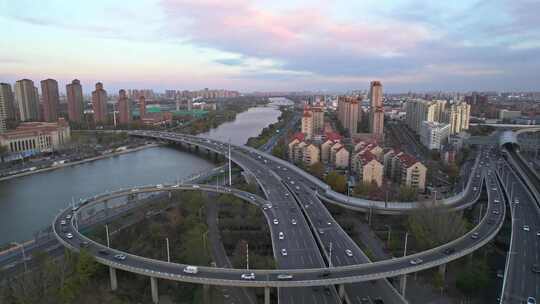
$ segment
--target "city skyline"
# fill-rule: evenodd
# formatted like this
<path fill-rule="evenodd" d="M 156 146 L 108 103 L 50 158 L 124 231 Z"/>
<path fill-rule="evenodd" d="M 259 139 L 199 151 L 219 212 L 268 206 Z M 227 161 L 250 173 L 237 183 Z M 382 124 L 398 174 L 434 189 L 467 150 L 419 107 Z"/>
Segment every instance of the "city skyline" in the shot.
<path fill-rule="evenodd" d="M 108 90 L 115 92 L 122 88 L 151 88 L 157 90 L 213 87 L 248 91 L 288 91 L 311 90 L 343 91 L 366 87 L 371 80 L 378 79 L 385 84 L 385 92 L 430 91 L 530 91 L 539 90 L 540 57 L 536 56 L 540 48 L 540 18 L 533 13 L 540 8 L 540 3 L 529 1 L 512 2 L 506 1 L 468 3 L 462 0 L 452 4 L 402 1 L 392 4 L 381 4 L 374 1 L 325 3 L 235 0 L 222 3 L 216 0 L 134 0 L 127 6 L 104 0 L 66 6 L 60 1 L 42 1 L 38 3 L 23 1 L 0 4 L 0 25 L 14 30 L 6 32 L 3 41 L 12 47 L 0 49 L 0 82 L 12 83 L 25 77 L 36 81 L 49 78 L 58 80 L 61 92 L 75 78 L 80 79 L 86 94 L 98 82 L 103 82 Z"/>

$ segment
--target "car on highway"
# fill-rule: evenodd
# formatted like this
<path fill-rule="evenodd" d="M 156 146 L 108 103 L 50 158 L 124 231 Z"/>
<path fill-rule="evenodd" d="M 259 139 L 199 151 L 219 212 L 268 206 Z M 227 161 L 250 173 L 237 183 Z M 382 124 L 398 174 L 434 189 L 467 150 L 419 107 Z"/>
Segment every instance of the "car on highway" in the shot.
<path fill-rule="evenodd" d="M 528 297 L 527 302 L 527 304 L 536 304 L 536 299 L 533 297 Z"/>
<path fill-rule="evenodd" d="M 496 215 L 500 214 L 499 213 L 499 211 L 497 210 L 493 210 L 492 213 Z"/>
<path fill-rule="evenodd" d="M 279 274 L 277 277 L 278 280 L 291 280 L 293 279 L 293 275 L 289 274 Z"/>
<path fill-rule="evenodd" d="M 87 248 L 89 246 L 89 242 L 87 241 L 81 241 L 79 244 L 80 247 Z"/>
<path fill-rule="evenodd" d="M 319 234 L 324 234 L 324 230 L 320 229 L 318 229 Z"/>
<path fill-rule="evenodd" d="M 451 248 L 447 248 L 443 250 L 443 253 L 447 255 L 453 254 L 455 252 L 455 248 L 449 247 Z"/>
<path fill-rule="evenodd" d="M 192 185 L 192 188 L 198 189 L 201 187 L 198 185 Z"/>
<path fill-rule="evenodd" d="M 122 254 L 118 254 L 114 255 L 114 257 L 115 259 L 123 261 L 124 260 L 127 258 L 126 255 Z"/>
<path fill-rule="evenodd" d="M 255 274 L 253 273 L 245 273 L 241 275 L 241 278 L 245 280 L 254 280 L 255 278 Z"/>
<path fill-rule="evenodd" d="M 65 220 L 61 220 L 60 223 L 62 225 L 66 225 L 66 221 Z"/>
<path fill-rule="evenodd" d="M 536 234 L 536 236 L 539 236 L 540 238 L 540 232 L 539 230 Z"/>
<path fill-rule="evenodd" d="M 71 214 L 68 214 L 66 217 L 67 220 L 71 219 L 72 215 L 71 217 Z"/>
<path fill-rule="evenodd" d="M 278 225 L 279 223 L 278 219 L 274 219 L 273 222 L 273 224 Z"/>
<path fill-rule="evenodd" d="M 292 224 L 295 225 L 297 224 L 296 218 L 295 220 L 294 217 L 291 221 Z"/>
<path fill-rule="evenodd" d="M 131 192 L 136 192 L 140 190 L 137 188 L 133 188 L 135 189 L 131 189 Z"/>
<path fill-rule="evenodd" d="M 283 238 L 285 237 L 283 232 L 279 232 L 279 239 L 281 240 L 285 239 Z"/>
<path fill-rule="evenodd" d="M 531 268 L 531 271 L 535 273 L 540 273 L 540 264 L 533 264 Z"/>
<path fill-rule="evenodd" d="M 347 256 L 352 257 L 353 255 L 352 251 L 350 249 L 346 249 L 345 252 Z"/>
<path fill-rule="evenodd" d="M 523 228 L 524 231 L 530 231 L 530 227 L 528 225 L 524 225 Z"/>
<path fill-rule="evenodd" d="M 68 239 L 72 239 L 73 237 L 74 236 L 70 233 L 67 233 L 66 236 Z"/>
<path fill-rule="evenodd" d="M 478 239 L 479 235 L 479 234 L 480 233 L 476 232 L 472 234 L 471 237 L 473 239 Z"/>
<path fill-rule="evenodd" d="M 158 184 L 157 183 L 156 188 L 161 189 L 164 187 L 163 184 Z"/>
<path fill-rule="evenodd" d="M 423 263 L 423 260 L 419 258 L 415 258 L 415 259 L 410 260 L 410 264 L 413 265 L 417 265 Z"/>
<path fill-rule="evenodd" d="M 101 255 L 109 255 L 109 252 L 105 249 L 101 249 L 97 252 Z"/>
<path fill-rule="evenodd" d="M 282 250 L 281 248 L 281 252 L 282 256 L 287 256 L 287 251 L 284 247 Z"/>
<path fill-rule="evenodd" d="M 197 274 L 198 272 L 198 267 L 194 266 L 187 265 L 189 266 L 184 267 L 183 272 L 189 274 Z"/>

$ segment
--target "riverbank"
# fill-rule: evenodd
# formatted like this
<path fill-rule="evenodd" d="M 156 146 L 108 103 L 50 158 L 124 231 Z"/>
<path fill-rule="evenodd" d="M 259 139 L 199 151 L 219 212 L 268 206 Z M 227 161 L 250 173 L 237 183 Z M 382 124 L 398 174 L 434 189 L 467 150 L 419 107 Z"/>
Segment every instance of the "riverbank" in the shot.
<path fill-rule="evenodd" d="M 120 155 L 138 151 L 145 149 L 159 146 L 159 144 L 145 144 L 145 145 L 116 152 L 101 155 L 78 161 L 64 163 L 49 167 L 26 172 L 7 176 L 0 178 L 0 182 L 12 179 L 30 175 L 51 171 L 58 169 L 90 162 Z"/>

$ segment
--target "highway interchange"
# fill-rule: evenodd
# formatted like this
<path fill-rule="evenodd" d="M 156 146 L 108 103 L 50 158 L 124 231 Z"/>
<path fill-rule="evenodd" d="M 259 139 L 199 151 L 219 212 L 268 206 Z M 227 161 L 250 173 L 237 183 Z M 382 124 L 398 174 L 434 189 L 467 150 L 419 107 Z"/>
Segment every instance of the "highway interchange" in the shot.
<path fill-rule="evenodd" d="M 373 292 L 375 296 L 386 295 L 385 303 L 392 303 L 402 301 L 393 288 L 385 281 L 380 281 L 375 284 L 358 288 L 357 284 L 373 284 L 359 282 L 395 276 L 433 267 L 458 258 L 480 247 L 496 235 L 504 219 L 504 207 L 492 221 L 484 220 L 473 231 L 449 244 L 408 257 L 367 264 L 369 260 L 334 220 L 316 196 L 315 186 L 291 169 L 283 169 L 282 165 L 258 154 L 245 157 L 256 152 L 234 147 L 230 155 L 234 162 L 255 176 L 267 196 L 268 201 L 249 194 L 247 200 L 262 202 L 271 228 L 274 252 L 280 270 L 267 271 L 261 270 L 253 271 L 256 275 L 255 280 L 241 280 L 240 275 L 246 271 L 227 269 L 205 269 L 203 266 L 196 276 L 186 276 L 181 265 L 161 262 L 133 256 L 120 263 L 111 257 L 118 252 L 112 249 L 108 258 L 96 254 L 99 261 L 110 266 L 151 276 L 177 280 L 220 285 L 245 286 L 270 286 L 274 287 L 334 285 L 344 283 L 356 283 L 346 285 L 346 297 L 353 303 L 360 303 L 366 294 L 365 290 Z M 325 289 L 309 288 L 279 288 L 280 303 L 335 303 L 338 299 L 334 288 Z M 226 146 L 218 142 L 174 134 L 146 133 L 138 135 L 192 143 L 226 155 Z M 471 185 L 465 196 L 469 203 L 479 197 L 481 183 L 484 179 L 494 187 L 498 187 L 492 175 L 485 175 L 483 168 L 472 175 Z M 489 202 L 488 213 L 502 204 L 493 202 L 502 200 L 497 189 L 497 193 L 488 192 Z M 64 243 L 77 249 L 80 241 L 78 234 L 73 230 L 77 238 L 67 239 L 64 234 L 58 234 Z M 89 241 L 91 251 L 97 253 L 104 247 Z M 284 273 L 294 275 L 289 281 L 278 280 L 277 276 Z M 329 256 L 329 246 L 332 241 L 332 268 L 326 268 Z M 417 265 L 411 265 L 411 259 L 420 257 L 424 262 Z M 455 253 L 449 255 L 444 252 L 447 247 L 455 248 Z M 281 249 L 287 249 L 287 256 L 281 255 Z M 152 187 L 146 191 L 157 191 L 164 190 Z M 279 232 L 284 232 L 284 239 L 279 240 Z M 62 229 L 57 222 L 54 229 Z M 473 238 L 472 233 L 478 233 L 478 237 Z M 274 218 L 278 220 L 278 224 L 273 223 Z M 272 208 L 264 207 L 271 204 Z M 316 247 L 321 246 L 323 251 Z M 346 249 L 352 252 L 347 254 Z M 59 219 L 65 217 L 64 213 Z"/>

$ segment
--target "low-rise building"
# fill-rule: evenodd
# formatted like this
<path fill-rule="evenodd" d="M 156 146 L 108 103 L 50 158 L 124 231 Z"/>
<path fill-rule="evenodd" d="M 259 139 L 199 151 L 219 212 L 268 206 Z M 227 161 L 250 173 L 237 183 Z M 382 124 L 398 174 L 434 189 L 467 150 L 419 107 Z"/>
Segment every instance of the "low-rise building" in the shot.
<path fill-rule="evenodd" d="M 357 170 L 359 178 L 359 181 L 365 184 L 370 184 L 375 183 L 379 187 L 381 187 L 383 182 L 383 177 L 384 167 L 376 158 L 372 153 L 367 151 L 365 152 L 361 152 L 358 156 L 358 163 Z"/>
<path fill-rule="evenodd" d="M 334 154 L 335 163 L 334 161 L 335 168 L 343 169 L 347 169 L 349 165 L 349 160 L 350 154 L 347 149 L 343 146 L 342 146 L 336 150 Z"/>
<path fill-rule="evenodd" d="M 336 162 L 336 155 L 337 151 L 343 147 L 343 146 L 344 145 L 339 142 L 338 142 L 331 146 L 330 151 L 330 162 L 331 164 L 335 164 Z"/>
<path fill-rule="evenodd" d="M 303 158 L 302 160 L 305 165 L 310 166 L 315 164 L 319 162 L 320 160 L 320 149 L 316 146 L 313 144 L 309 144 L 303 148 Z"/>
<path fill-rule="evenodd" d="M 28 157 L 46 152 L 51 152 L 56 149 L 69 142 L 71 134 L 69 125 L 62 117 L 56 122 L 29 122 L 21 123 L 15 130 L 11 130 L 0 134 L 0 145 L 6 147 L 8 151 L 8 155 L 5 159 L 8 161 Z"/>
<path fill-rule="evenodd" d="M 425 187 L 427 168 L 421 163 L 417 159 L 410 155 L 405 153 L 401 153 L 396 156 L 397 160 L 396 165 L 399 166 L 395 169 L 399 170 L 399 175 L 400 184 L 407 187 L 414 188 L 418 189 L 420 191 L 424 191 Z"/>

